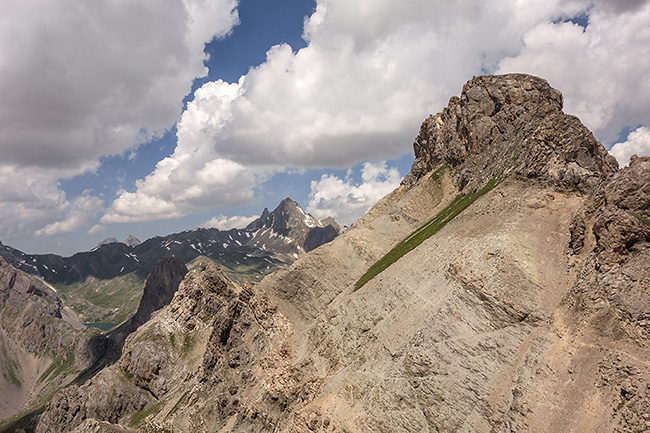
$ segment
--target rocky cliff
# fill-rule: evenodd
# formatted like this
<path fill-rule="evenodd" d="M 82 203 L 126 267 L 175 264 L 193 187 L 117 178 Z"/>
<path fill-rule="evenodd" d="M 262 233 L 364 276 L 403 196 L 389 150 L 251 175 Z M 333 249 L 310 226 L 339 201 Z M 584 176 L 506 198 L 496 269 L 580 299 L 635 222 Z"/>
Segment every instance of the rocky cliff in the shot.
<path fill-rule="evenodd" d="M 498 175 L 503 176 L 514 174 L 531 178 L 546 177 L 566 186 L 571 186 L 583 192 L 592 192 L 602 179 L 618 170 L 618 163 L 593 136 L 591 132 L 575 117 L 562 112 L 563 98 L 560 92 L 550 86 L 545 80 L 527 75 L 513 74 L 499 77 L 489 76 L 476 77 L 466 84 L 460 97 L 452 97 L 447 107 L 440 113 L 425 120 L 414 143 L 415 159 L 412 170 L 405 181 L 410 182 L 442 164 L 448 164 L 459 172 L 456 182 L 460 191 L 465 193 L 472 189 L 476 190 Z"/>
<path fill-rule="evenodd" d="M 82 357 L 75 358 L 75 349 L 83 337 L 79 329 L 85 328 L 77 319 L 73 312 L 63 307 L 61 300 L 53 289 L 43 282 L 36 278 L 16 269 L 0 258 L 0 420 L 41 402 L 47 394 L 53 392 L 63 383 L 72 379 L 79 369 L 88 366 Z"/>
<path fill-rule="evenodd" d="M 636 158 L 623 171 L 576 118 L 562 113 L 562 95 L 541 79 L 524 75 L 473 78 L 443 112 L 426 119 L 415 142 L 416 162 L 401 187 L 383 199 L 341 236 L 301 258 L 289 268 L 270 274 L 256 287 L 234 285 L 216 266 L 207 264 L 187 274 L 172 302 L 127 339 L 120 361 L 85 385 L 68 387 L 49 403 L 38 425 L 39 432 L 136 430 L 143 431 L 293 432 L 541 432 L 633 432 L 650 430 L 650 345 L 650 267 L 650 157 Z M 360 287 L 356 282 L 388 254 L 392 259 Z M 402 248 L 417 237 L 416 246 Z"/>

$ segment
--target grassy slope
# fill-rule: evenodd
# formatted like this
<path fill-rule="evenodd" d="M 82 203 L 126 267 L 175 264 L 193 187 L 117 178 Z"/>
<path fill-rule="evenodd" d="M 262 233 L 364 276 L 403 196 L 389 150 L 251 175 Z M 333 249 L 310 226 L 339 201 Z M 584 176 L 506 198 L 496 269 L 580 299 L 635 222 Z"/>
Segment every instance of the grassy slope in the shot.
<path fill-rule="evenodd" d="M 142 295 L 144 280 L 133 272 L 126 275 L 106 280 L 101 280 L 91 277 L 80 283 L 66 284 L 59 284 L 55 286 L 64 303 L 74 309 L 83 322 L 113 322 L 120 323 L 136 310 Z"/>
<path fill-rule="evenodd" d="M 203 261 L 207 261 L 218 264 L 225 274 L 234 282 L 238 284 L 242 284 L 246 282 L 252 283 L 256 283 L 262 280 L 264 276 L 271 272 L 289 265 L 289 264 L 278 261 L 276 263 L 272 263 L 262 258 L 252 264 L 246 265 L 239 265 L 233 264 L 229 267 L 205 256 L 199 256 L 187 264 L 188 269 L 192 270 L 198 266 Z"/>
<path fill-rule="evenodd" d="M 490 181 L 487 185 L 480 190 L 470 194 L 464 195 L 459 195 L 444 209 L 437 214 L 437 215 L 398 244 L 383 257 L 368 269 L 368 271 L 359 279 L 355 285 L 355 290 L 359 289 L 364 285 L 407 253 L 414 249 L 427 239 L 436 233 L 477 199 L 495 187 L 500 181 L 495 179 Z"/>

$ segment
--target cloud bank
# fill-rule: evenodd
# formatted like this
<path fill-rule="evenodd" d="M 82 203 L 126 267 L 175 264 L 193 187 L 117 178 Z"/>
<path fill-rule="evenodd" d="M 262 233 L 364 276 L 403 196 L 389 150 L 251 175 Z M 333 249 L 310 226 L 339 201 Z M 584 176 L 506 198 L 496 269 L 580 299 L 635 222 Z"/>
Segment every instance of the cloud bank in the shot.
<path fill-rule="evenodd" d="M 228 217 L 223 215 L 219 215 L 212 218 L 206 222 L 203 226 L 205 228 L 215 228 L 221 230 L 229 230 L 234 228 L 241 229 L 245 228 L 249 224 L 260 217 L 255 215 L 249 217 L 243 216 L 236 216 Z"/>
<path fill-rule="evenodd" d="M 617 160 L 621 168 L 628 165 L 632 155 L 642 156 L 640 155 L 650 155 L 650 129 L 646 127 L 640 127 L 628 134 L 627 141 L 615 144 L 611 149 L 610 152 Z"/>
<path fill-rule="evenodd" d="M 137 218 L 160 218 L 160 199 L 174 215 L 198 212 L 217 203 L 223 206 L 235 205 L 254 194 L 254 189 L 273 174 L 291 168 L 321 168 L 346 167 L 370 160 L 378 161 L 396 158 L 411 152 L 411 144 L 421 122 L 430 112 L 439 110 L 467 79 L 483 70 L 495 70 L 504 56 L 517 56 L 525 46 L 524 37 L 528 29 L 540 24 L 576 14 L 585 9 L 586 2 L 547 1 L 529 2 L 492 0 L 447 2 L 424 0 L 405 3 L 394 0 L 372 1 L 318 0 L 315 12 L 305 20 L 303 37 L 308 45 L 295 53 L 287 44 L 271 47 L 264 63 L 251 69 L 237 83 L 211 82 L 200 88 L 178 125 L 178 149 L 138 185 L 136 193 L 125 193 L 114 202 L 103 223 L 129 220 L 130 216 L 122 210 L 130 208 L 135 199 L 152 205 L 141 207 Z M 215 163 L 222 176 L 216 188 L 195 173 L 209 172 Z M 158 186 L 164 184 L 168 190 L 162 191 Z"/>
<path fill-rule="evenodd" d="M 347 177 L 343 179 L 333 175 L 322 175 L 320 180 L 311 182 L 311 191 L 307 208 L 308 212 L 318 218 L 323 218 L 331 216 L 340 224 L 349 225 L 364 214 L 379 200 L 399 186 L 401 179 L 399 171 L 393 167 L 387 168 L 386 162 L 373 163 L 365 162 L 361 169 L 361 182 L 354 182 L 351 178 L 352 172 L 348 171 Z"/>
<path fill-rule="evenodd" d="M 588 12 L 588 24 L 585 28 L 571 22 L 556 23 L 542 22 L 528 30 L 523 37 L 524 47 L 517 55 L 508 57 L 500 61 L 497 73 L 526 71 L 544 77 L 564 94 L 566 112 L 576 115 L 605 143 L 612 143 L 623 129 L 640 125 L 650 125 L 650 27 L 650 3 L 637 1 L 618 2 L 607 1 L 596 3 Z"/>
<path fill-rule="evenodd" d="M 0 237 L 5 238 L 20 233 L 50 234 L 67 230 L 70 215 L 80 211 L 80 203 L 90 201 L 82 197 L 68 201 L 57 183 L 57 179 L 68 178 L 97 168 L 100 156 L 121 154 L 161 134 L 176 122 L 181 112 L 183 99 L 191 89 L 192 79 L 206 75 L 203 49 L 205 43 L 216 37 L 225 36 L 238 22 L 235 0 L 171 0 L 162 7 L 159 2 L 148 0 L 124 2 L 80 2 L 72 0 L 49 2 L 22 0 L 4 6 L 0 21 L 0 146 L 2 152 L 0 169 L 16 178 L 8 181 L 29 196 L 14 207 L 11 201 L 0 201 L 2 211 L 16 209 L 27 220 L 23 223 L 14 218 L 4 219 L 0 224 Z M 93 199 L 91 207 L 95 208 L 98 199 Z"/>

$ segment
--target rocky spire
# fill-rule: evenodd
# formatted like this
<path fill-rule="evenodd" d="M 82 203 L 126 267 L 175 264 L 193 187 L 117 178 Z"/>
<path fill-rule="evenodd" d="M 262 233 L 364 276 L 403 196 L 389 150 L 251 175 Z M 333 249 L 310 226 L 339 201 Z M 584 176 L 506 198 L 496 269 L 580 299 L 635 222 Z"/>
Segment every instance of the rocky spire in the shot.
<path fill-rule="evenodd" d="M 432 170 L 446 163 L 458 172 L 456 182 L 459 190 L 464 193 L 479 189 L 497 175 L 514 173 L 528 177 L 546 178 L 563 185 L 576 188 L 584 192 L 592 192 L 600 180 L 613 174 L 619 168 L 616 161 L 577 118 L 562 112 L 563 95 L 541 78 L 522 74 L 510 74 L 499 76 L 485 76 L 475 77 L 464 85 L 460 98 L 453 96 L 443 111 L 424 120 L 414 144 L 415 160 L 411 172 L 404 181 L 408 185 Z"/>

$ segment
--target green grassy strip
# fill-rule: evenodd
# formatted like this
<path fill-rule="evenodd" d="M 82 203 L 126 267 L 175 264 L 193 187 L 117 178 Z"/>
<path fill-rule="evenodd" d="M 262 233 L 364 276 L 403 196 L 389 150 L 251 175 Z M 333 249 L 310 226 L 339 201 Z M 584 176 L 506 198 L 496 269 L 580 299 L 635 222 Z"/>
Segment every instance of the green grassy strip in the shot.
<path fill-rule="evenodd" d="M 17 376 L 17 372 L 19 367 L 16 361 L 9 357 L 4 343 L 0 342 L 0 349 L 2 353 L 2 359 L 6 359 L 6 364 L 0 367 L 4 367 L 2 370 L 2 374 L 5 379 L 6 380 L 14 384 L 17 388 L 21 388 L 22 384 L 20 380 Z"/>
<path fill-rule="evenodd" d="M 146 407 L 143 409 L 133 414 L 129 423 L 129 427 L 133 427 L 137 425 L 141 422 L 147 417 L 152 414 L 159 412 L 162 404 L 162 402 L 160 401 Z"/>
<path fill-rule="evenodd" d="M 459 195 L 444 209 L 428 222 L 418 229 L 397 245 L 383 257 L 368 269 L 368 271 L 359 279 L 355 285 L 355 291 L 359 289 L 364 285 L 390 266 L 407 253 L 414 249 L 427 239 L 436 233 L 477 199 L 492 189 L 499 183 L 500 179 L 493 179 L 480 190 L 470 194 L 464 195 Z"/>
<path fill-rule="evenodd" d="M 18 415 L 14 418 L 5 421 L 4 420 L 5 424 L 0 425 L 0 433 L 15 433 L 16 430 L 21 428 L 28 432 L 34 430 L 30 429 L 33 422 L 33 419 L 40 415 L 40 414 L 44 412 L 45 406 L 43 405 L 35 409 Z"/>
<path fill-rule="evenodd" d="M 58 376 L 62 373 L 68 373 L 74 371 L 74 353 L 70 353 L 65 359 L 63 356 L 57 357 L 41 376 L 39 378 L 37 382 L 39 384 L 49 377 L 54 378 Z"/>
<path fill-rule="evenodd" d="M 629 212 L 630 214 L 636 218 L 643 224 L 649 227 L 650 227 L 650 219 L 642 215 L 638 214 L 634 212 Z"/>
<path fill-rule="evenodd" d="M 430 179 L 440 184 L 442 179 L 442 177 L 451 167 L 446 163 L 445 163 L 437 169 L 430 175 Z"/>
<path fill-rule="evenodd" d="M 178 410 L 180 406 L 186 398 L 190 391 L 186 391 L 179 399 L 175 404 L 168 414 L 166 415 L 165 419 L 166 419 L 171 416 Z"/>

